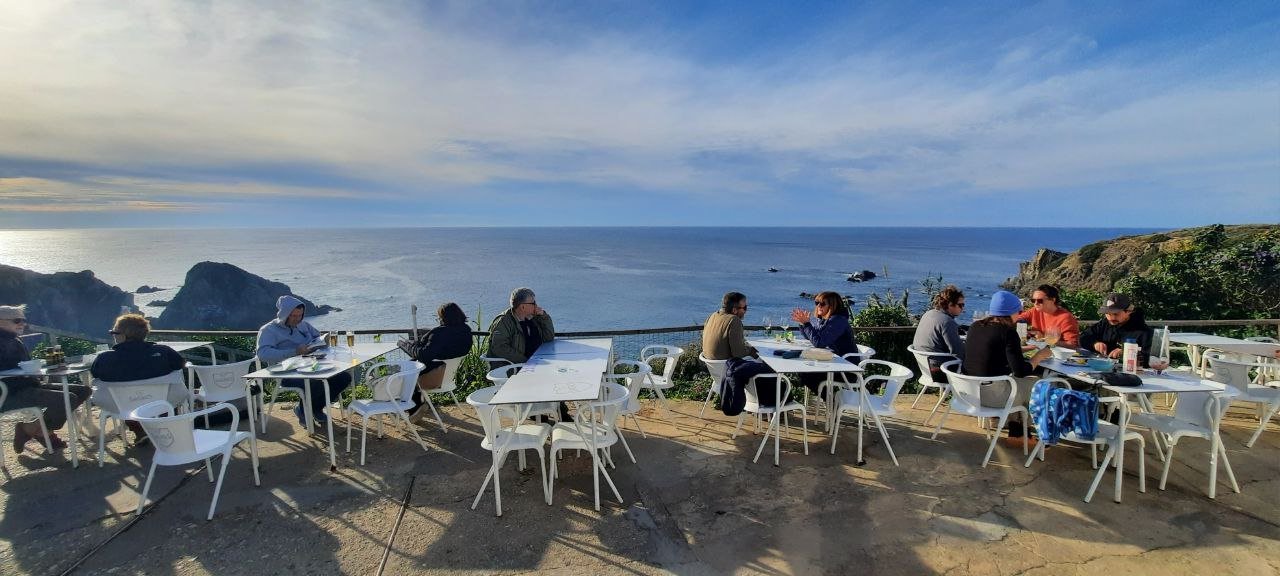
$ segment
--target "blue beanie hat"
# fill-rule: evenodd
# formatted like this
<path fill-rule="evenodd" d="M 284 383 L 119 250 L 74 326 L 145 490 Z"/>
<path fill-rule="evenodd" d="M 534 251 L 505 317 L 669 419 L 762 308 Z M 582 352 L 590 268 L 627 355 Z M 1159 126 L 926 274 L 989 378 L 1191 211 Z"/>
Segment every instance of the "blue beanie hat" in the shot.
<path fill-rule="evenodd" d="M 1020 299 L 1014 294 L 1007 291 L 1002 290 L 994 292 L 989 307 L 989 313 L 993 316 L 1012 316 L 1018 313 L 1022 310 L 1022 304 Z"/>

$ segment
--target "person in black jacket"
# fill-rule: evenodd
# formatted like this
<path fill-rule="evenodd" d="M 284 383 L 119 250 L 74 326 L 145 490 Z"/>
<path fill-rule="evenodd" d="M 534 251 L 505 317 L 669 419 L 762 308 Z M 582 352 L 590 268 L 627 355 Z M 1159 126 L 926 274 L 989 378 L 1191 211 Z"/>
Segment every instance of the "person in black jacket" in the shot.
<path fill-rule="evenodd" d="M 966 356 L 963 362 L 962 373 L 971 376 L 1012 376 L 1019 379 L 1030 376 L 1043 360 L 1051 355 L 1051 350 L 1047 347 L 1038 350 L 1029 360 L 1022 355 L 1021 344 L 1013 317 L 1021 311 L 1021 301 L 1012 293 L 1002 290 L 994 293 L 989 308 L 989 316 L 973 323 L 968 332 L 965 348 Z M 1032 382 L 1019 381 L 1015 389 L 1011 391 L 1007 382 L 994 382 L 981 387 L 981 404 L 985 407 L 1004 407 L 1010 394 L 1014 394 L 1014 405 L 1027 405 L 1030 395 Z M 1013 420 L 1012 415 L 1009 421 L 1009 436 L 1020 437 L 1024 434 L 1022 422 Z"/>
<path fill-rule="evenodd" d="M 445 371 L 444 360 L 465 356 L 472 349 L 472 338 L 466 315 L 456 303 L 450 302 L 440 306 L 436 312 L 441 325 L 424 333 L 416 341 L 402 340 L 397 344 L 404 352 L 425 366 L 418 380 L 418 387 L 413 396 L 415 406 L 410 420 L 417 422 L 430 412 L 430 408 L 426 405 L 422 395 L 441 387 Z"/>
<path fill-rule="evenodd" d="M 112 383 L 127 382 L 159 377 L 184 368 L 187 361 L 170 347 L 146 341 L 150 328 L 149 323 L 143 315 L 132 313 L 118 316 L 110 333 L 116 342 L 112 349 L 98 354 L 89 372 L 100 383 L 93 395 L 94 403 L 113 412 L 117 412 L 116 404 L 109 391 Z M 190 397 L 184 383 L 179 379 L 170 385 L 166 401 L 175 406 L 182 404 Z M 135 444 L 145 441 L 147 436 L 141 426 L 135 421 L 126 421 L 126 425 L 135 435 Z"/>
<path fill-rule="evenodd" d="M 1138 362 L 1140 366 L 1147 366 L 1149 353 L 1151 349 L 1154 331 L 1147 325 L 1142 311 L 1134 309 L 1127 294 L 1113 293 L 1108 295 L 1103 304 L 1097 311 L 1105 317 L 1080 333 L 1080 346 L 1106 357 L 1121 358 L 1125 340 L 1132 338 L 1139 346 Z"/>
<path fill-rule="evenodd" d="M 31 407 L 42 408 L 44 420 L 49 432 L 49 443 L 56 451 L 68 445 L 53 432 L 63 426 L 67 417 L 61 385 L 47 384 L 36 378 L 24 376 L 2 378 L 8 392 L 0 407 L 0 411 Z M 24 306 L 0 306 L 0 371 L 18 368 L 19 363 L 30 359 L 29 351 L 18 337 L 25 331 L 27 324 Z M 39 438 L 41 431 L 39 422 L 16 422 L 13 442 L 14 454 L 21 454 L 30 440 Z M 87 386 L 68 384 L 72 411 L 90 397 L 92 389 Z"/>

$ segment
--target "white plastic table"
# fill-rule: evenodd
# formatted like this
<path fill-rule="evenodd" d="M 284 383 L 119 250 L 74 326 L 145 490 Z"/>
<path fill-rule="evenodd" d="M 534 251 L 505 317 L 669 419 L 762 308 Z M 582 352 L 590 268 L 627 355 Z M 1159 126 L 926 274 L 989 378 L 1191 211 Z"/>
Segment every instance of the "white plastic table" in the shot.
<path fill-rule="evenodd" d="M 209 350 L 211 358 L 211 364 L 217 364 L 213 342 L 203 341 L 158 341 L 154 344 L 164 345 L 169 347 L 179 353 L 201 347 L 205 347 Z"/>
<path fill-rule="evenodd" d="M 399 349 L 395 343 L 358 343 L 353 347 L 327 347 L 316 351 L 325 353 L 325 358 L 321 361 L 332 363 L 333 367 L 324 371 L 312 373 L 304 373 L 295 371 L 273 372 L 269 367 L 244 375 L 246 386 L 267 379 L 304 379 L 303 392 L 303 405 L 308 434 L 313 426 L 313 415 L 311 409 L 311 393 L 310 380 L 324 381 L 325 408 L 330 408 L 332 404 L 328 383 L 329 379 Z M 334 445 L 333 420 L 331 415 L 327 420 L 328 448 L 331 470 L 336 470 L 336 453 Z M 256 432 L 254 410 L 249 409 L 249 419 L 250 429 Z"/>
<path fill-rule="evenodd" d="M 1276 351 L 1280 349 L 1280 344 L 1252 341 L 1193 332 L 1168 332 L 1168 338 L 1170 342 L 1188 345 L 1190 349 L 1189 354 L 1193 369 L 1198 369 L 1202 374 L 1205 368 L 1202 353 L 1204 348 L 1237 354 L 1273 358 Z"/>
<path fill-rule="evenodd" d="M 26 371 L 21 368 L 17 368 L 0 372 L 0 377 L 23 376 L 38 378 L 51 383 L 55 383 L 52 379 L 57 379 L 56 383 L 61 384 L 68 432 L 72 455 L 73 468 L 78 468 L 79 450 L 79 425 L 76 416 L 71 407 L 68 377 L 89 371 L 89 366 L 82 363 L 67 363 L 56 369 L 42 368 L 37 371 Z M 88 399 L 80 405 L 85 407 L 86 413 L 88 409 Z M 53 434 L 53 429 L 48 431 Z"/>
<path fill-rule="evenodd" d="M 749 340 L 748 344 L 756 348 L 762 361 L 777 373 L 827 373 L 828 395 L 826 402 L 826 426 L 828 431 L 832 431 L 834 419 L 832 416 L 836 394 L 832 384 L 835 372 L 860 374 L 863 368 L 839 356 L 834 356 L 830 361 L 811 360 L 800 358 L 789 359 L 774 355 L 774 350 L 798 350 L 802 351 L 813 348 L 808 341 L 780 342 L 769 340 Z M 863 455 L 863 423 L 868 404 L 865 390 L 859 378 L 854 384 L 859 389 L 860 409 L 858 428 L 858 442 L 857 461 L 859 465 L 866 464 Z M 878 416 L 873 413 L 873 420 L 878 426 L 884 441 L 888 443 L 887 435 Z M 779 413 L 775 412 L 773 418 L 777 418 Z M 777 398 L 776 402 L 782 402 L 782 398 Z"/>
<path fill-rule="evenodd" d="M 1202 392 L 1211 394 L 1220 402 L 1224 394 L 1224 388 L 1222 384 L 1185 374 L 1166 371 L 1161 375 L 1145 369 L 1139 376 L 1142 380 L 1142 386 L 1126 387 L 1106 385 L 1102 380 L 1093 376 L 1096 370 L 1063 362 L 1055 358 L 1049 358 L 1041 362 L 1041 367 L 1087 384 L 1093 384 L 1124 397 L 1136 395 L 1139 403 L 1143 410 L 1150 412 L 1152 408 L 1147 400 L 1149 394 L 1160 393 L 1174 393 Z M 1118 471 L 1124 471 L 1124 440 L 1128 424 L 1128 418 L 1122 418 L 1119 424 L 1119 445 L 1116 457 L 1116 466 Z M 1211 457 L 1211 466 L 1216 470 L 1217 456 L 1221 441 L 1220 434 L 1215 429 Z M 1123 473 L 1116 473 L 1114 501 L 1121 502 Z"/>

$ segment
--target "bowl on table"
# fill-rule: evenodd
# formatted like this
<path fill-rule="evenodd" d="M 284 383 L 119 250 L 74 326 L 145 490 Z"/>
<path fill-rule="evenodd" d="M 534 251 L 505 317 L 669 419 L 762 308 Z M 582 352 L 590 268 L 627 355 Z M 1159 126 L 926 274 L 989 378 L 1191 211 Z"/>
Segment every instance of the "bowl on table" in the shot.
<path fill-rule="evenodd" d="M 1054 358 L 1055 358 L 1061 361 L 1065 361 L 1078 354 L 1077 350 L 1073 348 L 1054 346 L 1051 350 Z"/>
<path fill-rule="evenodd" d="M 1114 365 L 1114 361 L 1107 358 L 1089 358 L 1086 363 L 1091 370 L 1100 371 L 1110 371 Z"/>

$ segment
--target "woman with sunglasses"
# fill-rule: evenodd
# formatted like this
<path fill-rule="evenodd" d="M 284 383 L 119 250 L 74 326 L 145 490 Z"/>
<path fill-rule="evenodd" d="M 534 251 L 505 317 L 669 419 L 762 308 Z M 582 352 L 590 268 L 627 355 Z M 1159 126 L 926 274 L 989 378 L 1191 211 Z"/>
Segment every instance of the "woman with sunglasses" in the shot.
<path fill-rule="evenodd" d="M 799 324 L 799 328 L 803 336 L 815 347 L 828 349 L 837 355 L 859 352 L 851 327 L 849 311 L 843 296 L 833 291 L 824 291 L 815 296 L 813 314 L 797 307 L 791 312 L 791 319 Z M 827 381 L 827 375 L 818 373 L 801 373 L 800 380 L 811 392 L 818 393 L 820 385 Z"/>
<path fill-rule="evenodd" d="M 1030 323 L 1028 334 L 1037 338 L 1043 338 L 1046 333 L 1054 332 L 1059 335 L 1059 345 L 1078 348 L 1080 335 L 1080 322 L 1070 311 L 1061 306 L 1060 293 L 1057 287 L 1046 284 L 1036 288 L 1031 297 L 1033 307 L 1024 311 L 1016 317 L 1016 321 L 1021 322 L 1025 321 Z"/>
<path fill-rule="evenodd" d="M 25 376 L 3 378 L 8 391 L 0 411 L 31 407 L 43 408 L 45 425 L 49 428 L 49 442 L 56 451 L 68 446 L 53 431 L 63 426 L 67 418 L 61 385 L 50 385 L 37 378 Z M 18 363 L 30 359 L 30 353 L 19 337 L 27 327 L 24 305 L 14 306 L 0 306 L 0 371 L 18 368 Z M 30 440 L 39 438 L 41 430 L 39 422 L 20 422 L 15 425 L 13 444 L 14 452 L 21 454 Z M 67 385 L 71 398 L 72 411 L 90 397 L 91 387 L 79 385 Z"/>

